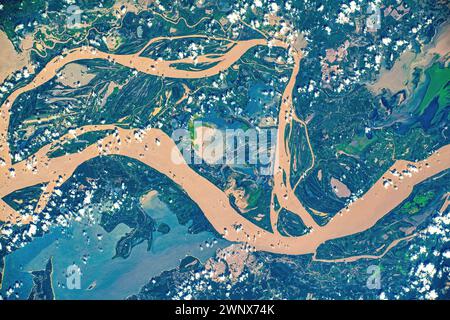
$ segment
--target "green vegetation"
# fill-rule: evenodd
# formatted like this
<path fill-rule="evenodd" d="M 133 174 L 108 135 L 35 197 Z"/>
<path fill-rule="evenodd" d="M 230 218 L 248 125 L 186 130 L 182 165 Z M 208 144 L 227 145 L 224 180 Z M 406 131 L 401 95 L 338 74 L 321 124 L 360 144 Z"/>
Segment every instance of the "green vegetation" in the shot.
<path fill-rule="evenodd" d="M 428 191 L 428 192 L 416 195 L 413 199 L 412 201 L 407 202 L 401 207 L 400 212 L 400 213 L 404 214 L 408 214 L 412 215 L 417 213 L 423 208 L 427 206 L 434 197 L 435 195 L 436 194 L 432 191 Z"/>
<path fill-rule="evenodd" d="M 4 6 L 2 10 L 3 12 L 0 21 L 0 28 L 5 32 L 9 39 L 13 39 L 16 35 L 15 28 L 20 24 L 24 25 L 30 21 L 30 17 L 36 16 L 40 12 L 45 9 L 45 2 L 33 0 L 25 0 L 20 2 L 20 6 L 14 1 L 3 1 L 2 4 Z M 20 51 L 20 47 L 16 46 L 16 50 Z"/>
<path fill-rule="evenodd" d="M 201 262 L 196 258 L 192 256 L 186 256 L 180 263 L 179 270 L 180 268 L 180 271 L 184 272 L 197 269 L 201 266 Z"/>
<path fill-rule="evenodd" d="M 195 124 L 196 118 L 197 120 L 199 116 L 197 115 L 193 115 L 190 119 L 188 123 L 188 129 L 190 136 L 191 140 L 195 140 L 196 136 L 195 128 Z"/>
<path fill-rule="evenodd" d="M 448 84 L 450 77 L 450 67 L 441 67 L 439 63 L 435 63 L 428 69 L 427 69 L 425 73 L 429 81 L 426 92 L 418 110 L 420 115 L 422 114 L 434 98 L 438 95 L 439 110 L 444 108 L 450 104 L 450 87 L 449 89 Z"/>
<path fill-rule="evenodd" d="M 33 271 L 31 272 L 33 284 L 33 286 L 29 295 L 28 300 L 54 300 L 55 296 L 53 290 L 52 281 L 53 265 L 52 258 L 49 259 L 44 270 Z"/>
<path fill-rule="evenodd" d="M 90 145 L 94 143 L 100 139 L 113 132 L 112 130 L 107 130 L 101 131 L 88 132 L 81 135 L 77 138 L 55 148 L 49 155 L 50 158 L 52 158 L 74 153 L 84 149 Z"/>
<path fill-rule="evenodd" d="M 20 210 L 27 207 L 34 208 L 42 192 L 42 188 L 45 184 L 39 184 L 32 186 L 21 189 L 11 193 L 2 199 L 4 201 L 11 207 L 15 210 Z"/>
<path fill-rule="evenodd" d="M 364 135 L 365 136 L 355 136 L 350 144 L 340 144 L 336 146 L 337 151 L 342 151 L 348 154 L 359 155 L 364 152 L 366 148 L 367 148 L 375 142 L 378 141 L 376 137 L 369 139 Z"/>
<path fill-rule="evenodd" d="M 162 223 L 158 226 L 157 231 L 163 234 L 166 234 L 170 232 L 170 226 L 165 223 Z"/>
<path fill-rule="evenodd" d="M 0 257 L 0 289 L 2 288 L 3 276 L 5 264 L 5 260 L 3 256 L 1 259 Z"/>
<path fill-rule="evenodd" d="M 285 209 L 282 209 L 279 215 L 278 220 L 278 231 L 284 236 L 300 236 L 306 233 L 308 230 L 299 216 Z"/>
<path fill-rule="evenodd" d="M 258 204 L 259 199 L 261 195 L 262 191 L 261 189 L 252 189 L 249 194 L 248 199 L 248 208 L 253 208 L 257 206 Z"/>

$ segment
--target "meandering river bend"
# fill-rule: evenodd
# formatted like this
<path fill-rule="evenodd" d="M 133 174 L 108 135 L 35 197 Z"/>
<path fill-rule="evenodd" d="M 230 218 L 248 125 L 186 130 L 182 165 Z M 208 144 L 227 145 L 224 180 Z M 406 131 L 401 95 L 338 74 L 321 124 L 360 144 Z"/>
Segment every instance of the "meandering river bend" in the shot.
<path fill-rule="evenodd" d="M 40 198 L 34 216 L 23 217 L 6 203 L 0 200 L 0 220 L 15 223 L 28 223 L 37 217 L 45 207 L 55 187 L 65 182 L 82 163 L 101 155 L 120 155 L 136 159 L 164 174 L 181 187 L 201 209 L 214 228 L 228 240 L 247 243 L 251 249 L 284 254 L 314 254 L 319 246 L 326 241 L 358 233 L 369 229 L 410 195 L 414 186 L 450 167 L 450 145 L 446 145 L 422 161 L 414 162 L 399 160 L 360 198 L 338 213 L 324 226 L 318 225 L 296 196 L 289 180 L 290 174 L 290 151 L 285 136 L 286 127 L 293 121 L 301 122 L 307 132 L 306 123 L 295 116 L 292 96 L 302 57 L 302 49 L 278 40 L 253 39 L 244 41 L 228 41 L 225 54 L 198 56 L 197 63 L 214 62 L 213 66 L 204 70 L 192 71 L 176 69 L 178 63 L 195 63 L 191 58 L 170 61 L 158 60 L 140 56 L 142 50 L 135 54 L 121 55 L 106 53 L 91 47 L 74 48 L 62 56 L 55 57 L 39 72 L 29 84 L 11 93 L 0 109 L 0 157 L 3 164 L 0 168 L 0 199 L 13 192 L 20 189 L 42 183 L 48 184 Z M 117 128 L 113 125 L 95 125 L 81 127 L 42 148 L 31 157 L 18 163 L 12 164 L 7 137 L 11 108 L 14 102 L 21 94 L 37 88 L 52 79 L 62 67 L 72 62 L 89 59 L 103 59 L 155 76 L 171 78 L 202 78 L 216 75 L 232 66 L 252 47 L 268 45 L 285 48 L 293 58 L 292 72 L 283 94 L 280 107 L 272 200 L 276 197 L 282 207 L 298 215 L 310 229 L 310 233 L 297 237 L 285 237 L 276 231 L 269 232 L 253 224 L 233 209 L 226 194 L 187 165 L 175 144 L 165 132 L 155 128 L 145 130 Z M 51 158 L 47 155 L 56 142 L 66 141 L 87 132 L 110 129 L 116 131 L 78 153 Z M 276 226 L 278 212 L 272 207 L 270 211 L 272 226 Z M 170 41 L 170 38 L 154 38 L 148 44 L 158 41 Z M 398 176 L 391 173 L 394 169 L 402 174 Z M 184 37 L 204 37 L 199 34 Z"/>

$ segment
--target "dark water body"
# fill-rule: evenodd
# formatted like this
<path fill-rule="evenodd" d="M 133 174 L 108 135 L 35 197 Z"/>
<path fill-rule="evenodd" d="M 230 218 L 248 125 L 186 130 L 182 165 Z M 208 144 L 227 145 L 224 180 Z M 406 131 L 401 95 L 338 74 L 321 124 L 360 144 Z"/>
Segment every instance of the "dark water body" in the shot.
<path fill-rule="evenodd" d="M 431 127 L 432 121 L 435 116 L 438 109 L 439 108 L 438 97 L 435 97 L 424 111 L 424 113 L 420 116 L 419 120 L 422 126 L 425 130 L 429 129 Z"/>

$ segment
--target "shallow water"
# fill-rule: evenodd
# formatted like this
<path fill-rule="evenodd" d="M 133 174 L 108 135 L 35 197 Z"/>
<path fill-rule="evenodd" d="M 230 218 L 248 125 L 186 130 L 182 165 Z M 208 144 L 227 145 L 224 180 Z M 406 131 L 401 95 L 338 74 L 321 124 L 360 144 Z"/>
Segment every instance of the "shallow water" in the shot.
<path fill-rule="evenodd" d="M 152 197 L 144 206 L 146 212 L 159 223 L 163 222 L 169 225 L 171 229 L 169 233 L 165 235 L 155 231 L 151 250 L 147 252 L 147 243 L 142 243 L 134 248 L 129 258 L 125 259 L 119 258 L 112 259 L 115 253 L 115 247 L 117 242 L 123 235 L 131 230 L 127 225 L 120 224 L 110 233 L 106 233 L 99 224 L 88 225 L 82 222 L 74 222 L 68 229 L 55 228 L 42 237 L 36 239 L 24 248 L 18 250 L 6 257 L 6 266 L 2 294 L 17 281 L 22 281 L 23 285 L 18 291 L 20 300 L 27 298 L 32 285 L 30 271 L 44 269 L 49 258 L 53 256 L 53 286 L 56 299 L 122 299 L 137 292 L 153 277 L 166 270 L 176 268 L 186 255 L 192 255 L 203 261 L 212 256 L 217 248 L 225 246 L 227 241 L 221 240 L 211 248 L 205 247 L 205 242 L 213 243 L 214 237 L 212 233 L 204 232 L 197 234 L 187 234 L 188 226 L 183 226 L 178 223 L 176 216 L 156 197 Z M 81 289 L 70 290 L 66 288 L 66 269 L 74 263 L 81 269 Z M 94 288 L 88 291 L 88 287 L 95 284 Z M 97 237 L 98 233 L 102 235 L 101 241 Z M 83 257 L 87 257 L 87 261 L 83 263 Z"/>

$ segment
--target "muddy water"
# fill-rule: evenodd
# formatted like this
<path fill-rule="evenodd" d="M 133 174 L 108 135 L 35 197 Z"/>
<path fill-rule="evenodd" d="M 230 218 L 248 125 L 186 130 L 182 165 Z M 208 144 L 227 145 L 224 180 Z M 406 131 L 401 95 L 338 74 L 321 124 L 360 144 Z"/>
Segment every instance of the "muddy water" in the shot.
<path fill-rule="evenodd" d="M 343 198 L 349 197 L 351 194 L 351 192 L 345 184 L 339 180 L 333 177 L 332 176 L 330 183 L 331 187 L 338 197 Z"/>
<path fill-rule="evenodd" d="M 383 88 L 388 88 L 393 94 L 405 88 L 411 93 L 412 87 L 411 77 L 413 72 L 416 68 L 423 69 L 430 65 L 437 54 L 444 58 L 450 51 L 450 24 L 447 23 L 444 27 L 442 27 L 440 32 L 435 35 L 432 42 L 425 46 L 421 53 L 417 54 L 412 51 L 405 50 L 398 59 L 390 70 L 382 68 L 379 79 L 373 83 L 367 85 L 368 89 L 376 94 L 380 93 Z"/>
<path fill-rule="evenodd" d="M 14 72 L 18 71 L 24 67 L 28 67 L 28 70 L 31 72 L 33 68 L 29 63 L 29 50 L 32 45 L 32 40 L 28 37 L 22 41 L 21 46 L 23 51 L 20 53 L 17 52 L 5 32 L 0 31 L 0 56 L 2 59 L 0 66 L 0 85 L 6 79 Z"/>
<path fill-rule="evenodd" d="M 279 41 L 272 41 L 271 44 L 289 49 L 295 60 L 291 77 L 283 94 L 280 110 L 273 193 L 277 196 L 281 206 L 299 215 L 307 226 L 312 228 L 311 233 L 298 237 L 285 237 L 276 232 L 272 233 L 258 227 L 247 220 L 233 209 L 226 194 L 213 184 L 190 168 L 185 162 L 173 141 L 163 131 L 156 129 L 149 129 L 136 136 L 135 131 L 117 128 L 116 133 L 106 137 L 97 144 L 91 145 L 81 152 L 50 159 L 46 155 L 51 148 L 51 144 L 42 148 L 34 155 L 35 161 L 26 160 L 12 165 L 6 139 L 10 108 L 15 99 L 22 93 L 30 90 L 50 80 L 67 63 L 82 59 L 105 59 L 152 75 L 179 78 L 200 78 L 214 75 L 229 68 L 251 47 L 269 44 L 266 40 L 257 39 L 235 42 L 226 53 L 217 57 L 200 56 L 199 61 L 214 61 L 218 62 L 214 67 L 199 71 L 189 71 L 176 69 L 175 65 L 180 62 L 193 63 L 192 59 L 185 59 L 174 61 L 157 61 L 136 55 L 113 55 L 97 51 L 91 48 L 78 48 L 71 51 L 63 58 L 54 58 L 36 77 L 30 84 L 12 93 L 1 109 L 0 133 L 1 155 L 6 164 L 0 170 L 0 198 L 16 190 L 44 182 L 48 182 L 47 189 L 40 198 L 37 213 L 45 207 L 54 186 L 67 180 L 81 163 L 98 156 L 114 154 L 134 158 L 159 171 L 181 186 L 197 204 L 215 229 L 230 241 L 246 242 L 256 250 L 289 254 L 300 254 L 315 253 L 317 247 L 325 241 L 361 232 L 369 228 L 408 197 L 415 185 L 436 174 L 450 167 L 450 145 L 445 146 L 425 160 L 415 163 L 399 160 L 390 168 L 401 172 L 408 169 L 408 174 L 401 177 L 391 175 L 389 171 L 361 198 L 339 213 L 324 227 L 317 225 L 300 201 L 295 195 L 289 180 L 290 154 L 285 137 L 285 130 L 290 121 L 299 121 L 306 127 L 305 123 L 295 117 L 292 106 L 292 92 L 300 65 L 301 56 L 300 52 Z M 36 217 L 22 217 L 5 203 L 0 201 L 0 219 L 4 221 L 19 222 L 28 222 Z M 114 126 L 88 126 L 77 129 L 73 136 L 67 135 L 59 140 L 67 140 L 88 131 L 105 130 Z M 272 225 L 276 224 L 277 213 L 271 209 Z M 392 180 L 386 188 L 384 183 L 387 178 Z M 414 171 L 410 166 L 414 165 Z"/>
<path fill-rule="evenodd" d="M 299 237 L 285 237 L 268 232 L 254 225 L 236 212 L 230 205 L 227 196 L 218 188 L 206 179 L 199 175 L 187 165 L 172 140 L 162 131 L 155 129 L 151 129 L 147 131 L 141 141 L 133 137 L 131 130 L 119 129 L 117 137 L 110 136 L 104 139 L 102 145 L 109 149 L 106 154 L 122 155 L 137 159 L 167 176 L 183 188 L 202 210 L 215 229 L 230 241 L 247 242 L 257 250 L 261 250 L 280 253 L 297 254 L 314 253 L 318 246 L 325 241 L 364 231 L 372 226 L 410 194 L 414 185 L 448 168 L 450 156 L 450 146 L 444 147 L 424 161 L 413 164 L 420 170 L 409 177 L 399 178 L 387 173 L 392 180 L 394 185 L 386 189 L 383 185 L 383 177 L 360 199 L 336 215 L 326 226 L 318 228 L 306 235 Z M 27 168 L 23 164 L 17 165 L 17 175 L 14 179 L 6 178 L 10 181 L 26 181 L 29 177 L 33 180 L 30 185 L 48 180 L 52 176 L 54 182 L 60 174 L 65 179 L 71 176 L 75 169 L 84 162 L 99 155 L 98 145 L 92 145 L 80 153 L 57 158 L 47 159 L 38 163 L 37 173 L 31 176 L 27 172 Z M 405 170 L 410 162 L 404 161 L 398 161 L 391 169 Z M 130 141 L 120 145 L 116 142 L 119 137 L 121 141 Z M 7 192 L 8 187 L 1 187 L 1 193 Z M 176 159 L 179 164 L 166 159 Z M 242 227 L 235 230 L 234 225 L 239 225 Z"/>
<path fill-rule="evenodd" d="M 261 39 L 243 41 L 236 42 L 226 54 L 222 56 L 212 58 L 208 55 L 198 57 L 195 61 L 191 58 L 188 58 L 172 61 L 155 60 L 150 58 L 139 56 L 139 53 L 128 55 L 118 55 L 105 53 L 91 47 L 83 47 L 72 49 L 65 55 L 56 57 L 49 62 L 41 72 L 27 85 L 13 92 L 1 107 L 0 116 L 0 158 L 10 165 L 9 148 L 7 141 L 7 133 L 9 122 L 11 106 L 19 95 L 36 88 L 50 80 L 57 74 L 59 70 L 69 63 L 80 60 L 102 59 L 128 67 L 147 74 L 163 77 L 174 78 L 188 78 L 192 79 L 210 77 L 228 69 L 232 65 L 246 52 L 253 47 L 260 45 L 268 45 L 267 40 Z M 194 71 L 182 70 L 176 68 L 176 64 L 183 63 L 204 63 L 207 62 L 217 62 L 217 64 L 210 68 L 205 70 Z M 286 45 L 279 41 L 272 41 L 271 45 L 285 47 Z M 160 37 L 155 40 L 151 40 L 150 43 L 160 40 Z"/>

